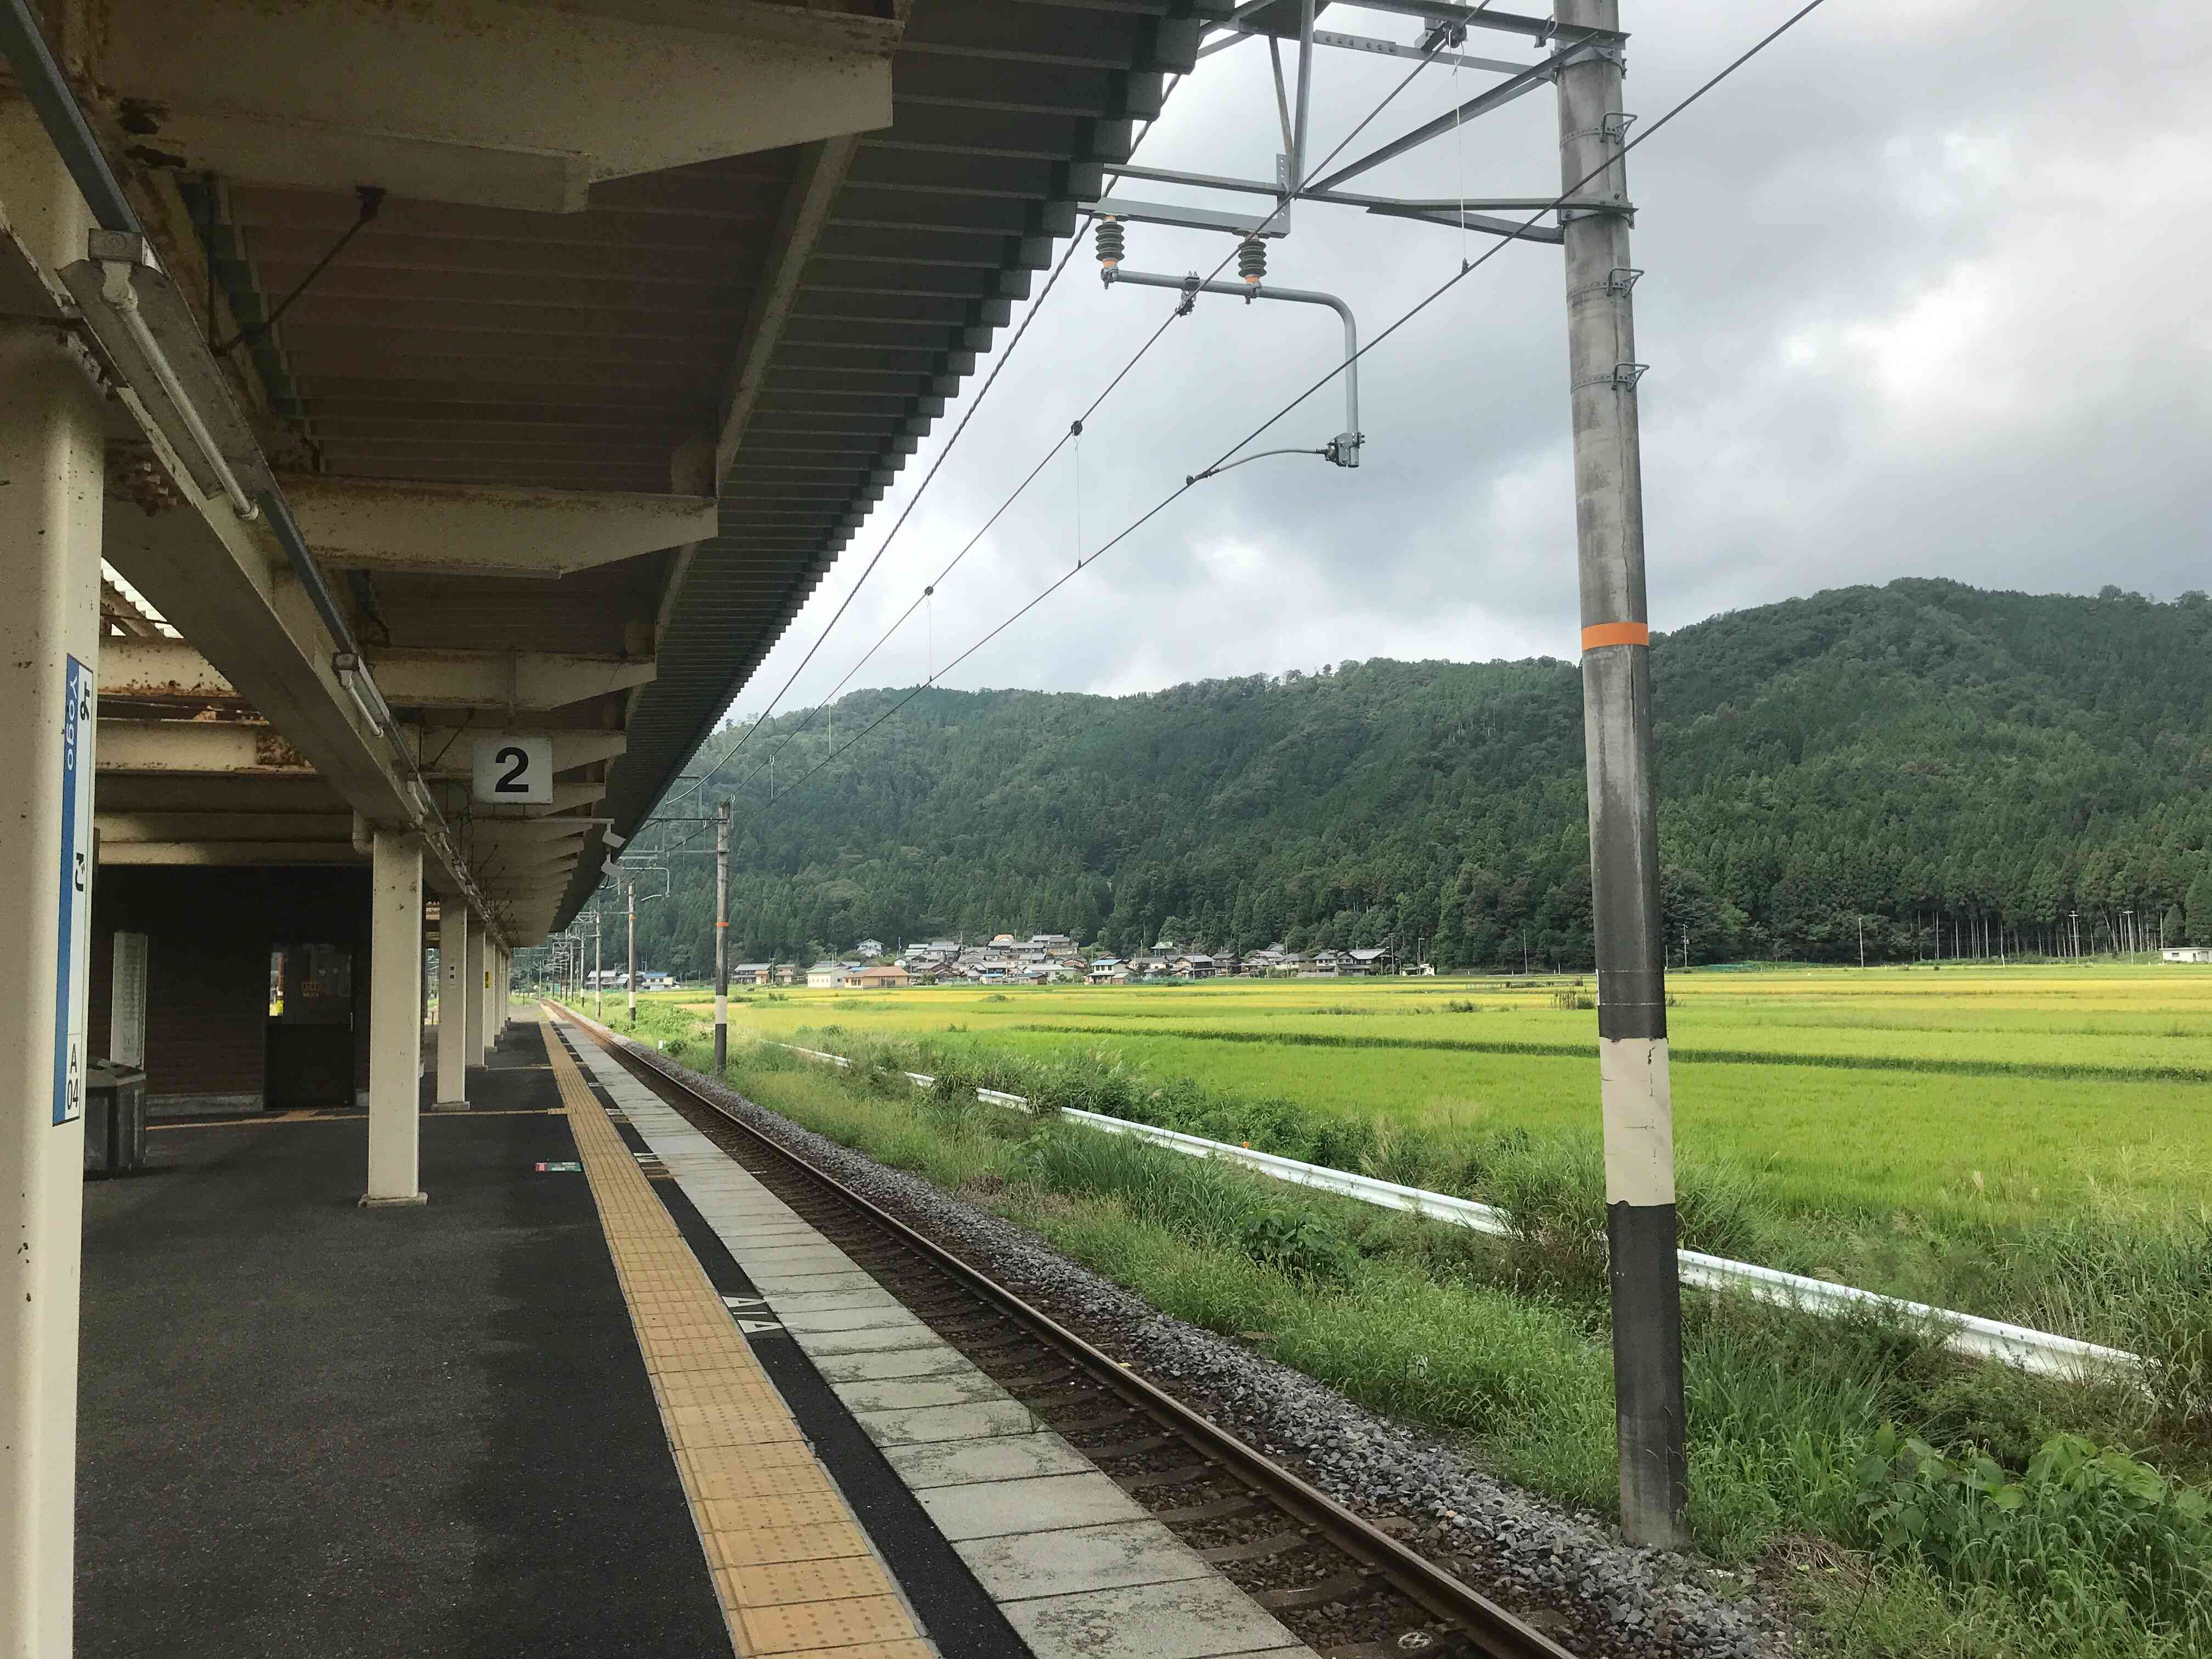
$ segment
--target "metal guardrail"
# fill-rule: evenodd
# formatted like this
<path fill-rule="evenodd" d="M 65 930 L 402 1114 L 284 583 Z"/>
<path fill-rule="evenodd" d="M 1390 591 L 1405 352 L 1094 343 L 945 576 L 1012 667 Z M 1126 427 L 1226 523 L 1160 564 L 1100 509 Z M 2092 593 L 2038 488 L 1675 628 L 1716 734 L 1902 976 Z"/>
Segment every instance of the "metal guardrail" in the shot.
<path fill-rule="evenodd" d="M 2075 1338 L 1695 1251 L 1678 1251 L 1681 1283 L 1698 1288 L 1728 1291 L 1825 1316 L 1869 1310 L 1942 1326 L 1948 1348 L 1972 1358 L 1997 1359 L 2032 1373 L 2073 1378 L 2139 1372 L 2144 1363 L 2137 1354 Z M 1086 1111 L 1063 1109 L 1060 1115 L 1109 1133 L 1125 1134 L 1188 1155 L 1224 1159 L 1288 1182 L 1497 1236 L 1513 1231 L 1504 1212 L 1479 1202 Z M 978 1088 L 977 1097 L 988 1103 L 1028 1111 L 1030 1103 L 1018 1095 Z M 775 1045 L 817 1060 L 849 1066 L 848 1058 L 792 1044 Z M 905 1073 L 918 1087 L 931 1087 L 934 1078 Z"/>

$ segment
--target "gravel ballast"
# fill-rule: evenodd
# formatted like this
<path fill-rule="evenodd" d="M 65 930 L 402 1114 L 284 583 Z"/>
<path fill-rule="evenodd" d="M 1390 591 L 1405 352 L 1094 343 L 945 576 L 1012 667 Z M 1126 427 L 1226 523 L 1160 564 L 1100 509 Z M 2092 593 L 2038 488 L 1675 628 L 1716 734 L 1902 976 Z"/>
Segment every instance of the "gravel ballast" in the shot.
<path fill-rule="evenodd" d="M 1401 1516 L 1418 1528 L 1404 1540 L 1578 1653 L 1753 1658 L 1791 1650 L 1785 1622 L 1764 1596 L 1724 1597 L 1711 1587 L 1717 1575 L 1693 1559 L 1627 1547 L 1613 1527 L 1492 1479 L 1435 1439 L 1376 1417 L 1316 1380 L 1227 1340 L 1160 1313 L 1132 1292 L 1070 1261 L 1034 1234 L 912 1176 L 884 1166 L 641 1046 L 617 1037 L 628 1054 L 710 1100 L 838 1181 L 991 1273 L 995 1278 L 1370 1520 Z"/>

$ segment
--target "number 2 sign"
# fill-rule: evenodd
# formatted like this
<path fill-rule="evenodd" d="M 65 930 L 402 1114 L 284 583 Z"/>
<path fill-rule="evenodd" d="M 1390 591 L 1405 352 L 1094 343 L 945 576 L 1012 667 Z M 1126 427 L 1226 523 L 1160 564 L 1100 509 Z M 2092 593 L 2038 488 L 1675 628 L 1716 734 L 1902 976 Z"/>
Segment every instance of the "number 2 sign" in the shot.
<path fill-rule="evenodd" d="M 482 733 L 475 739 L 472 795 L 477 802 L 547 805 L 552 801 L 553 742 L 544 734 Z"/>

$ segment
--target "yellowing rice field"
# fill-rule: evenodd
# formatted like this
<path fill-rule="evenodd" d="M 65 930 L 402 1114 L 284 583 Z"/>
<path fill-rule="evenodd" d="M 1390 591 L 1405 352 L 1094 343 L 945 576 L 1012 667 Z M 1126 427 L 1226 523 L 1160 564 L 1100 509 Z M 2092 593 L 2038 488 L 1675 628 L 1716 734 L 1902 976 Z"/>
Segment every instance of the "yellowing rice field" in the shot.
<path fill-rule="evenodd" d="M 1784 1211 L 1962 1210 L 2019 1221 L 2118 1202 L 2195 1210 L 2212 1195 L 2212 968 L 2101 966 L 1696 971 L 1670 980 L 1677 1140 L 1685 1158 L 1725 1161 L 1758 1172 L 1766 1200 Z M 833 1028 L 1036 1056 L 1102 1053 L 1160 1074 L 1195 1078 L 1223 1090 L 1431 1127 L 1522 1126 L 1535 1133 L 1595 1124 L 1595 1012 L 1559 1004 L 1589 996 L 1591 985 L 1571 979 L 1230 981 L 1127 988 L 921 988 L 873 992 L 739 989 L 732 1004 L 733 1034 L 791 1041 Z M 692 991 L 668 997 L 697 1017 L 711 1005 Z"/>

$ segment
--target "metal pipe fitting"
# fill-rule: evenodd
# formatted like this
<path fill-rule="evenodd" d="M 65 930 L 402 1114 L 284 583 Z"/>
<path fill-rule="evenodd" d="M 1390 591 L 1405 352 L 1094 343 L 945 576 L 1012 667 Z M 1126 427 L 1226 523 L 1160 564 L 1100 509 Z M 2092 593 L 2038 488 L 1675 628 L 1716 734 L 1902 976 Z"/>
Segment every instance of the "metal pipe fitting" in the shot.
<path fill-rule="evenodd" d="M 1226 295 L 1249 300 L 1272 300 L 1327 307 L 1337 313 L 1343 325 L 1345 343 L 1346 425 L 1324 453 L 1334 464 L 1348 468 L 1358 467 L 1364 439 L 1358 419 L 1358 349 L 1356 321 L 1347 303 L 1338 296 L 1322 292 L 1267 286 L 1259 282 L 1206 281 L 1114 268 L 1103 273 L 1109 284 L 1125 283 L 1179 291 L 1188 299 L 1199 292 Z"/>

